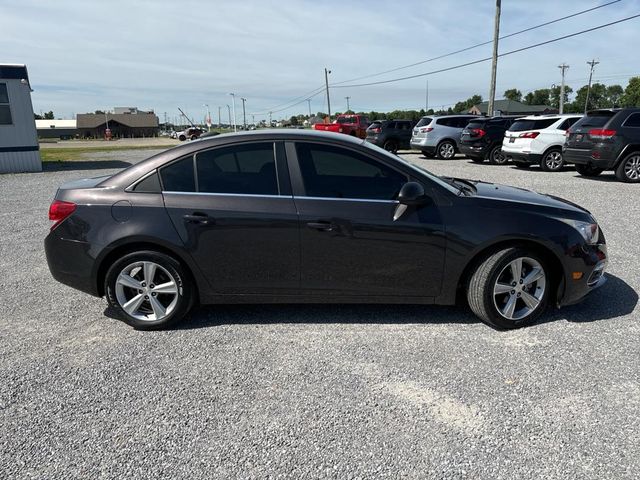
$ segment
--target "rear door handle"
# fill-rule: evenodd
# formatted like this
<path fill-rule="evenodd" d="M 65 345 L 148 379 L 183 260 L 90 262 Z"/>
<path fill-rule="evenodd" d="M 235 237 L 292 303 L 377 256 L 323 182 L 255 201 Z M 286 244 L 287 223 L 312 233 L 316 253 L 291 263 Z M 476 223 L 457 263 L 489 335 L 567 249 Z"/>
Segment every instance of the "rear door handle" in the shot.
<path fill-rule="evenodd" d="M 335 227 L 335 225 L 329 222 L 310 222 L 306 224 L 309 228 L 321 231 L 333 231 Z"/>
<path fill-rule="evenodd" d="M 187 214 L 183 216 L 184 220 L 189 223 L 200 224 L 204 225 L 205 224 L 213 223 L 212 218 L 207 215 L 203 213 L 197 212 L 192 213 L 194 214 Z"/>

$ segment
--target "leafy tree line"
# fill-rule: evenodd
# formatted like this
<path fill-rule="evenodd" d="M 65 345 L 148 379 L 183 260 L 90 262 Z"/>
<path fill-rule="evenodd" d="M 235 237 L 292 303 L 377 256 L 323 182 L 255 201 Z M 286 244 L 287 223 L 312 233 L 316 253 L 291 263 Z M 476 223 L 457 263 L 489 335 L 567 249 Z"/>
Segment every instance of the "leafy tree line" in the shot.
<path fill-rule="evenodd" d="M 51 111 L 47 112 L 43 114 L 44 115 L 34 114 L 34 118 L 37 120 L 47 119 L 48 120 L 52 120 L 56 117 L 54 117 L 54 113 Z"/>

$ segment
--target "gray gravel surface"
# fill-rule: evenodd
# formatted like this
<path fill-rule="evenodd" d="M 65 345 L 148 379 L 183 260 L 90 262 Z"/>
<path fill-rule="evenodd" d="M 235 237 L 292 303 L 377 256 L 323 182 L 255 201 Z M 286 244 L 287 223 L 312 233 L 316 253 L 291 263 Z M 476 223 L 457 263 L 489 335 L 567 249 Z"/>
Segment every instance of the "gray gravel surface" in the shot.
<path fill-rule="evenodd" d="M 55 282 L 47 271 L 42 242 L 48 231 L 47 209 L 58 184 L 70 179 L 111 173 L 124 162 L 134 162 L 153 152 L 141 151 L 96 157 L 93 162 L 55 165 L 42 174 L 0 175 L 0 422 L 0 478 L 345 478 L 612 479 L 637 478 L 640 467 L 640 400 L 637 290 L 640 286 L 640 186 L 616 183 L 610 174 L 593 181 L 578 177 L 572 169 L 557 174 L 478 164 L 462 159 L 439 161 L 405 155 L 437 173 L 507 183 L 565 197 L 592 210 L 609 240 L 610 282 L 580 305 L 548 313 L 540 324 L 519 331 L 498 332 L 480 323 L 464 308 L 405 306 L 218 306 L 198 309 L 180 329 L 160 332 L 139 332 L 105 315 L 105 301 L 82 294 Z"/>

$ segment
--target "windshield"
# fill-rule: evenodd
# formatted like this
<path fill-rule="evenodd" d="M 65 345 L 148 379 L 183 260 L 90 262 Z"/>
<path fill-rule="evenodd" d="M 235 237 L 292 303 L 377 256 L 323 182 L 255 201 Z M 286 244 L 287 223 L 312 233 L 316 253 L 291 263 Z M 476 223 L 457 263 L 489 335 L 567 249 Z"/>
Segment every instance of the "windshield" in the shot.
<path fill-rule="evenodd" d="M 335 122 L 335 123 L 342 124 L 357 124 L 358 122 L 358 118 L 354 116 L 344 116 L 342 117 L 338 117 Z"/>
<path fill-rule="evenodd" d="M 460 194 L 461 188 L 454 185 L 435 175 L 426 169 L 416 164 L 411 163 L 399 156 L 392 154 L 368 141 L 365 141 L 361 144 L 365 147 L 392 158 L 393 160 L 398 161 L 411 168 L 418 171 L 420 174 L 427 177 L 435 183 L 451 192 L 455 194 Z"/>
<path fill-rule="evenodd" d="M 613 116 L 613 112 L 598 112 L 594 114 L 588 114 L 580 120 L 579 126 L 586 127 L 586 126 L 595 127 L 601 127 L 605 125 L 609 119 Z M 576 128 L 578 125 L 576 123 Z"/>
<path fill-rule="evenodd" d="M 524 119 L 518 120 L 508 129 L 513 132 L 533 130 L 540 130 L 548 127 L 557 121 L 559 117 L 555 118 L 535 119 Z"/>
<path fill-rule="evenodd" d="M 432 122 L 432 118 L 428 117 L 424 117 L 419 120 L 419 121 L 415 126 L 416 128 L 430 124 Z"/>

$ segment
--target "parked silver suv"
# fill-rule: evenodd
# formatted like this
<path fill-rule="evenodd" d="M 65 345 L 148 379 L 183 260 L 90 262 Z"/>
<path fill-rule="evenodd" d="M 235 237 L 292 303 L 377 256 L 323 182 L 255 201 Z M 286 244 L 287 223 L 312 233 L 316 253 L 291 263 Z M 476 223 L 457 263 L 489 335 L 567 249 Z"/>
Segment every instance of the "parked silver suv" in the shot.
<path fill-rule="evenodd" d="M 434 116 L 423 116 L 414 128 L 410 144 L 412 148 L 420 150 L 424 156 L 429 158 L 435 156 L 442 159 L 448 159 L 453 158 L 458 149 L 458 141 L 462 131 L 470 121 L 479 117 L 472 115 L 456 115 Z"/>

